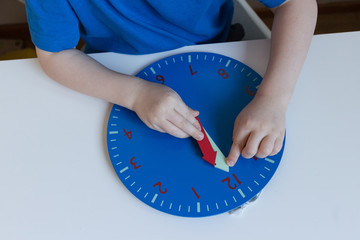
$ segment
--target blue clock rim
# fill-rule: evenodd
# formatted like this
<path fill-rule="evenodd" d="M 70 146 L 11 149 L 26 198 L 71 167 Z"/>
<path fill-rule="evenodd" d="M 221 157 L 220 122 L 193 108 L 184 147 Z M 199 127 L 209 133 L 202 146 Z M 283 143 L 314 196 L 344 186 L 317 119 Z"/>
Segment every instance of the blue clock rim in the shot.
<path fill-rule="evenodd" d="M 242 62 L 227 56 L 216 53 L 208 52 L 183 52 L 185 53 L 181 53 L 172 55 L 156 60 L 150 64 L 146 66 L 135 75 L 137 76 L 145 69 L 158 62 L 162 60 L 164 60 L 170 57 L 174 57 L 179 55 L 194 54 L 211 54 L 221 56 L 223 56 L 227 58 L 232 59 L 243 64 L 253 71 L 255 71 L 247 65 Z M 131 192 L 137 198 L 142 202 L 151 207 L 161 212 L 163 212 L 172 215 L 184 217 L 193 217 L 195 216 L 190 216 L 178 214 L 175 213 L 177 212 L 170 212 L 164 211 L 154 207 L 150 204 L 147 203 L 141 199 L 129 189 L 118 173 L 116 172 L 121 181 L 130 193 Z M 110 152 L 111 151 L 109 147 L 109 133 L 110 117 L 113 110 L 118 105 L 114 104 L 109 115 L 108 121 L 107 132 L 107 145 L 109 156 L 113 166 L 114 170 L 116 169 L 114 163 L 115 165 L 115 163 L 111 157 Z M 285 134 L 283 143 L 283 147 L 281 150 L 281 155 L 279 159 L 279 164 L 277 164 L 275 171 L 274 169 L 274 174 L 272 175 L 270 179 L 263 187 L 259 192 L 263 190 L 265 187 L 271 180 L 275 174 L 281 161 L 283 154 L 285 144 L 286 134 L 285 132 Z M 230 208 L 229 210 L 218 212 L 220 213 L 215 213 L 207 215 L 200 215 L 196 217 L 205 217 L 217 215 L 231 210 Z M 238 206 L 241 206 L 250 200 L 251 199 L 249 199 L 241 205 Z M 259 193 L 257 191 L 257 193 L 255 195 Z"/>

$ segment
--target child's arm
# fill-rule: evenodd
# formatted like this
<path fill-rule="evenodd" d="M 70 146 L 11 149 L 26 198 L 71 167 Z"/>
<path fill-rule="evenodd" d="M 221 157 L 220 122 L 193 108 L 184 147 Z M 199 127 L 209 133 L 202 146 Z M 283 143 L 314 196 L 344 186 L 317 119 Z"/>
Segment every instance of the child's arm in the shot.
<path fill-rule="evenodd" d="M 65 50 L 55 53 L 46 52 L 37 48 L 37 54 L 41 65 L 45 72 L 52 78 L 58 82 L 68 87 L 91 96 L 97 97 L 122 106 L 135 111 L 144 123 L 151 128 L 162 132 L 166 132 L 174 136 L 182 138 L 191 136 L 198 140 L 203 138 L 200 125 L 195 118 L 199 113 L 189 108 L 173 90 L 165 86 L 155 83 L 148 82 L 136 77 L 126 75 L 112 71 L 76 49 Z"/>
<path fill-rule="evenodd" d="M 240 154 L 245 158 L 250 158 L 255 155 L 260 158 L 276 154 L 281 150 L 285 129 L 285 118 L 286 110 L 291 98 L 298 77 L 308 51 L 315 27 L 317 15 L 317 5 L 315 0 L 289 0 L 274 10 L 275 16 L 272 30 L 271 51 L 268 67 L 262 82 L 254 98 L 241 112 L 238 116 L 235 122 L 233 136 L 233 143 L 227 161 L 231 167 L 235 164 Z"/>

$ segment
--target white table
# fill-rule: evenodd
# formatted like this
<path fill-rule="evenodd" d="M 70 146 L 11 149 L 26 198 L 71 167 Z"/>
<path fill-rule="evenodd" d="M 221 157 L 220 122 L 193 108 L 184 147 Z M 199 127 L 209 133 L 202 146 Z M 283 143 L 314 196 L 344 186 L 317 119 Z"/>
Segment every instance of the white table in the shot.
<path fill-rule="evenodd" d="M 321 35 L 315 37 L 287 114 L 287 141 L 282 163 L 274 177 L 264 190 L 262 196 L 240 216 L 233 216 L 226 213 L 213 217 L 194 219 L 171 216 L 152 209 L 133 197 L 122 184 L 113 170 L 107 153 L 105 136 L 110 104 L 68 89 L 49 79 L 42 71 L 36 59 L 0 62 L 0 239 L 8 240 L 17 239 L 161 239 L 360 239 L 360 156 L 360 106 L 360 32 L 339 34 Z M 157 54 L 142 56 L 128 56 L 110 53 L 92 55 L 96 59 L 112 69 L 133 75 L 148 64 L 168 55 L 190 51 L 207 51 L 219 53 L 238 59 L 263 75 L 269 52 L 269 40 L 257 40 L 244 42 L 194 46 Z"/>

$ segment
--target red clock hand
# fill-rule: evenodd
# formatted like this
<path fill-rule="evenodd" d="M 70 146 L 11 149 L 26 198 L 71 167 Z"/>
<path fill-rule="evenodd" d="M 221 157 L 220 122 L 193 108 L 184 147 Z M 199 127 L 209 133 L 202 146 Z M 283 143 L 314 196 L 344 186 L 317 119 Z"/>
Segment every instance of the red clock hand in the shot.
<path fill-rule="evenodd" d="M 204 136 L 203 140 L 199 141 L 197 141 L 201 150 L 203 154 L 203 159 L 208 162 L 214 166 L 215 166 L 215 164 L 217 152 L 213 150 L 213 148 L 203 127 L 198 117 L 196 117 L 196 118 L 200 124 L 202 133 L 204 134 Z"/>

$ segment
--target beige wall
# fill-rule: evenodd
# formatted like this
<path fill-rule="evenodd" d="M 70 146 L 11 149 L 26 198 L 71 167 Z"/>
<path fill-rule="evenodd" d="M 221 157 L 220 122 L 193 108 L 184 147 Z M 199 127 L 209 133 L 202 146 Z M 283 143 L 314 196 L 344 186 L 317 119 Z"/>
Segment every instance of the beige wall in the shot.
<path fill-rule="evenodd" d="M 19 2 L 18 0 L 0 0 L 0 25 L 7 24 L 22 23 L 26 22 L 26 14 L 24 4 Z"/>
<path fill-rule="evenodd" d="M 0 24 L 5 24 L 22 23 L 26 22 L 26 15 L 24 5 L 18 0 L 0 0 Z M 317 0 L 319 4 L 320 3 L 337 2 L 354 1 L 360 1 L 360 0 Z M 261 7 L 264 5 L 260 4 L 257 0 L 247 0 L 252 7 Z"/>
<path fill-rule="evenodd" d="M 355 1 L 359 2 L 360 0 L 317 0 L 318 3 L 326 3 L 341 2 Z M 256 0 L 245 0 L 253 7 L 263 7 L 263 5 Z"/>

